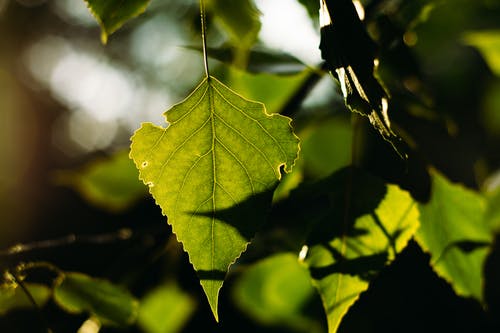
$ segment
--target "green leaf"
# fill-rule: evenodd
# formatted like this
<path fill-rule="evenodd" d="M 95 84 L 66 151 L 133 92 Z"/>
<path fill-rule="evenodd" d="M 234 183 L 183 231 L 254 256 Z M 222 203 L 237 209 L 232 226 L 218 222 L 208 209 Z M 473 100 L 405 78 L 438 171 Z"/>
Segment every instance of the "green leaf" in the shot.
<path fill-rule="evenodd" d="M 183 244 L 198 275 L 216 319 L 218 319 L 217 309 L 218 293 L 228 268 L 241 254 L 265 218 L 272 199 L 272 192 L 281 177 L 280 168 L 290 172 L 298 153 L 298 138 L 294 135 L 288 118 L 276 114 L 270 115 L 266 113 L 263 104 L 244 99 L 211 76 L 203 80 L 188 98 L 165 113 L 169 126 L 165 129 L 146 122 L 133 136 L 130 155 L 140 172 L 140 179 L 149 186 L 151 193 L 162 210 L 178 239 Z"/>
<path fill-rule="evenodd" d="M 238 279 L 233 290 L 233 297 L 235 301 L 242 310 L 263 324 L 275 326 L 285 326 L 300 332 L 321 332 L 319 325 L 307 317 L 304 313 L 314 295 L 314 289 L 311 284 L 307 268 L 298 261 L 297 255 L 289 253 L 281 253 L 260 261 L 248 268 Z"/>
<path fill-rule="evenodd" d="M 485 215 L 486 220 L 490 227 L 493 231 L 499 233 L 500 231 L 500 188 L 498 188 L 487 195 L 487 207 Z"/>
<path fill-rule="evenodd" d="M 128 151 L 121 151 L 107 158 L 93 161 L 79 170 L 73 171 L 60 171 L 56 173 L 56 182 L 63 185 L 70 186 L 82 195 L 82 197 L 95 206 L 114 212 L 122 211 L 130 206 L 140 199 L 146 196 L 147 192 L 143 185 L 137 178 L 137 170 L 134 164 L 128 157 Z"/>
<path fill-rule="evenodd" d="M 6 286 L 0 286 L 0 315 L 3 315 L 12 310 L 27 308 L 33 308 L 34 306 L 25 291 L 17 284 L 14 284 Z M 49 299 L 51 291 L 47 286 L 41 284 L 31 283 L 25 283 L 26 288 L 35 301 L 38 307 L 42 307 Z"/>
<path fill-rule="evenodd" d="M 293 75 L 304 71 L 306 65 L 299 59 L 287 53 L 261 47 L 254 47 L 249 51 L 248 58 L 248 63 L 245 70 L 252 74 L 265 73 L 279 75 Z M 233 64 L 234 53 L 238 51 L 233 47 L 224 46 L 220 47 L 207 47 L 208 56 L 229 65 Z M 202 47 L 196 46 L 187 46 L 188 49 L 196 50 L 202 52 Z"/>
<path fill-rule="evenodd" d="M 343 117 L 334 117 L 336 118 L 323 119 L 312 124 L 300 133 L 301 141 L 301 159 L 304 165 L 305 172 L 307 176 L 313 179 L 320 179 L 326 177 L 335 171 L 351 164 L 352 156 L 352 131 L 351 124 Z"/>
<path fill-rule="evenodd" d="M 273 113 L 279 113 L 297 90 L 306 79 L 310 73 L 309 68 L 297 74 L 286 76 L 287 77 L 265 73 L 253 74 L 232 68 L 228 68 L 228 76 L 229 84 L 234 90 L 244 92 L 247 98 L 260 101 L 266 105 L 266 109 Z"/>
<path fill-rule="evenodd" d="M 195 310 L 196 304 L 189 295 L 185 293 L 173 284 L 167 284 L 158 287 L 151 291 L 141 300 L 138 318 L 138 323 L 145 333 L 172 333 L 179 332 Z"/>
<path fill-rule="evenodd" d="M 209 9 L 213 12 L 216 21 L 228 34 L 233 45 L 247 49 L 251 47 L 256 40 L 261 27 L 260 18 L 259 19 L 260 13 L 252 0 L 242 0 L 238 1 L 228 0 L 209 0 L 207 4 Z"/>
<path fill-rule="evenodd" d="M 138 309 L 138 303 L 128 291 L 106 280 L 88 276 L 81 273 L 70 272 L 65 274 L 61 282 L 54 288 L 54 299 L 59 306 L 70 313 L 79 313 L 86 312 L 96 316 L 104 323 L 118 325 L 122 326 L 129 325 L 135 320 Z"/>
<path fill-rule="evenodd" d="M 296 194 L 304 206 L 308 206 L 301 217 L 305 221 L 309 221 L 311 232 L 306 243 L 309 249 L 306 260 L 314 285 L 318 289 L 326 312 L 329 332 L 336 332 L 341 320 L 349 308 L 368 287 L 371 279 L 403 249 L 418 227 L 418 211 L 415 203 L 409 194 L 395 185 L 385 184 L 380 180 L 353 168 L 346 168 Z"/>
<path fill-rule="evenodd" d="M 119 0 L 85 0 L 87 6 L 98 22 L 101 28 L 101 40 L 103 44 L 107 43 L 108 36 L 117 30 L 127 21 L 143 13 L 146 9 L 150 2 L 150 0 L 129 0 L 125 1 Z"/>
<path fill-rule="evenodd" d="M 485 59 L 491 69 L 496 75 L 500 75 L 500 30 L 492 30 L 488 31 L 479 31 L 469 32 L 465 34 L 464 38 L 464 42 L 469 45 L 476 47 L 481 53 Z"/>
<path fill-rule="evenodd" d="M 421 226 L 416 235 L 416 239 L 420 246 L 431 255 L 431 264 L 436 273 L 450 283 L 457 294 L 462 296 L 473 297 L 481 301 L 483 300 L 483 280 L 482 275 L 484 262 L 489 250 L 489 245 L 492 241 L 491 225 L 485 221 L 486 202 L 482 196 L 459 185 L 451 183 L 436 171 L 432 171 L 432 196 L 428 204 L 418 204 L 421 216 Z"/>

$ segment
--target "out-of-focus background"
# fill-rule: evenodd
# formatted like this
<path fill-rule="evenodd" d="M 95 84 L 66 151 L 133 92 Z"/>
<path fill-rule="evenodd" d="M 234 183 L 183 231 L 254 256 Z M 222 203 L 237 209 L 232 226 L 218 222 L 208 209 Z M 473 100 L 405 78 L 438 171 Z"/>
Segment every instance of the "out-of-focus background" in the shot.
<path fill-rule="evenodd" d="M 84 236 L 111 233 L 121 230 L 139 230 L 138 236 L 114 242 L 68 244 L 26 253 L 26 257 L 2 257 L 2 267 L 19 260 L 50 260 L 70 271 L 75 270 L 119 280 L 126 264 L 128 277 L 138 282 L 133 289 L 140 295 L 164 273 L 166 264 L 174 265 L 182 287 L 194 292 L 199 304 L 183 332 L 216 329 L 195 275 L 175 241 L 159 210 L 140 183 L 132 184 L 134 198 L 120 198 L 120 189 L 102 194 L 93 182 L 107 179 L 82 177 L 94 164 L 128 148 L 133 131 L 145 120 L 164 126 L 163 112 L 187 96 L 204 75 L 200 44 L 199 1 L 173 0 L 153 0 L 144 14 L 128 22 L 108 39 L 107 46 L 100 43 L 100 28 L 82 0 L 0 0 L 0 250 L 16 244 L 58 239 L 71 234 Z M 406 139 L 414 140 L 423 159 L 443 172 L 452 180 L 475 189 L 493 189 L 500 185 L 500 2 L 496 0 L 427 1 L 417 9 L 399 0 L 363 1 L 374 34 L 387 52 L 381 54 L 381 74 L 395 100 L 390 110 L 394 122 Z M 379 278 L 346 318 L 341 332 L 452 331 L 485 332 L 492 327 L 491 320 L 475 301 L 459 298 L 427 266 L 427 258 L 413 243 L 400 259 Z M 281 111 L 291 95 L 286 85 L 298 86 L 305 75 L 301 70 L 321 67 L 316 1 L 260 0 L 254 2 L 262 13 L 258 46 L 295 56 L 291 73 L 283 74 L 271 66 L 272 74 L 283 94 L 277 97 L 240 83 L 240 93 L 268 98 L 271 111 Z M 298 132 L 304 142 L 305 169 L 311 179 L 319 178 L 350 162 L 351 150 L 351 124 L 337 85 L 325 74 L 307 95 L 294 106 Z M 390 180 L 398 180 L 404 170 L 399 159 L 366 123 L 362 161 L 371 171 Z M 261 326 L 233 307 L 228 295 L 223 294 L 223 330 L 286 332 L 285 328 Z M 34 315 L 27 309 L 0 317 L 0 332 L 35 332 L 39 324 L 25 320 Z M 60 329 L 80 327 L 83 317 L 72 317 L 54 308 L 48 312 L 49 320 L 60 318 Z M 224 30 L 209 21 L 208 44 L 216 48 L 228 41 Z M 179 255 L 160 259 L 163 264 L 153 265 L 166 246 Z M 223 76 L 230 70 L 220 62 L 211 58 L 211 66 Z M 310 308 L 321 314 L 321 306 L 316 298 Z M 124 178 L 136 171 L 127 163 Z M 148 278 L 129 277 L 134 273 L 147 273 Z M 146 252 L 152 263 L 140 262 Z M 324 318 L 317 318 L 319 327 L 324 327 Z M 99 198 L 113 193 L 113 200 Z"/>

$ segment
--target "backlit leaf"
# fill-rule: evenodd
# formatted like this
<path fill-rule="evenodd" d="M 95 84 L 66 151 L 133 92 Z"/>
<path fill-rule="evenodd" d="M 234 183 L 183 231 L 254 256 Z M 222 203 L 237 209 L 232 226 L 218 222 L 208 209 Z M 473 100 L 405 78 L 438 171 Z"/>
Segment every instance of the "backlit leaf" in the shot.
<path fill-rule="evenodd" d="M 79 313 L 86 312 L 96 316 L 104 323 L 119 325 L 129 325 L 135 320 L 138 308 L 138 302 L 131 296 L 129 292 L 122 288 L 113 284 L 107 280 L 95 278 L 79 273 L 74 273 L 70 272 L 65 274 L 62 280 L 54 289 L 54 299 L 59 306 L 70 313 Z"/>
<path fill-rule="evenodd" d="M 483 197 L 479 194 L 456 184 L 451 183 L 437 172 L 432 171 L 432 196 L 429 203 L 419 205 L 421 217 L 421 226 L 416 235 L 416 239 L 420 246 L 431 255 L 431 264 L 437 274 L 449 282 L 457 294 L 462 296 L 473 297 L 479 300 L 483 301 L 483 280 L 482 275 L 484 262 L 489 250 L 489 245 L 492 241 L 491 225 L 485 219 L 486 203 Z"/>
<path fill-rule="evenodd" d="M 108 36 L 117 30 L 127 21 L 143 13 L 149 4 L 150 0 L 129 0 L 125 1 L 117 0 L 85 0 L 88 7 L 98 22 L 101 28 L 101 40 L 103 44 L 107 43 Z"/>
<path fill-rule="evenodd" d="M 229 266 L 239 257 L 265 218 L 272 198 L 272 192 L 281 177 L 281 166 L 287 173 L 291 170 L 298 153 L 298 138 L 294 135 L 288 118 L 276 114 L 272 115 L 267 114 L 262 104 L 244 99 L 211 76 L 203 80 L 187 99 L 173 107 L 165 113 L 169 126 L 165 129 L 146 122 L 133 136 L 130 155 L 140 172 L 140 176 L 161 208 L 178 239 L 182 243 L 199 277 L 216 319 L 218 319 L 217 310 L 218 293 Z"/>
<path fill-rule="evenodd" d="M 368 287 L 371 279 L 405 247 L 419 225 L 417 206 L 409 194 L 395 185 L 385 184 L 380 180 L 353 168 L 345 168 L 297 194 L 309 208 L 305 209 L 301 218 L 311 223 L 311 232 L 306 243 L 309 249 L 305 262 L 309 267 L 313 283 L 319 292 L 326 312 L 329 332 L 336 332 L 342 318 L 349 308 Z"/>

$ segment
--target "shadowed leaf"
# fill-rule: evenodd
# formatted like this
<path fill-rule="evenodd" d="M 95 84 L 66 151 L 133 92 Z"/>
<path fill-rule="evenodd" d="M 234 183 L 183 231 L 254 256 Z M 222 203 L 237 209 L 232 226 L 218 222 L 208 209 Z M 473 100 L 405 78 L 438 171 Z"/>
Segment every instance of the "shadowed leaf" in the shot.
<path fill-rule="evenodd" d="M 296 218 L 302 219 L 304 224 L 309 223 L 309 235 L 306 243 L 309 249 L 305 262 L 308 266 L 314 284 L 321 296 L 327 317 L 329 332 L 336 332 L 342 318 L 350 307 L 369 286 L 369 281 L 403 249 L 416 230 L 419 224 L 416 204 L 407 192 L 394 185 L 385 184 L 380 180 L 353 168 L 344 168 L 331 176 L 304 189 L 293 192 L 290 197 L 291 202 L 302 202 L 302 209 L 291 213 L 296 214 Z"/>
<path fill-rule="evenodd" d="M 352 111 L 367 117 L 372 125 L 386 141 L 390 143 L 402 158 L 407 158 L 406 147 L 403 141 L 393 132 L 388 114 L 389 96 L 375 74 L 376 68 L 375 63 L 377 46 L 368 34 L 359 17 L 351 0 L 321 0 L 320 18 L 321 36 L 320 48 L 322 57 L 325 61 L 330 72 L 339 82 L 344 98 L 346 106 Z"/>

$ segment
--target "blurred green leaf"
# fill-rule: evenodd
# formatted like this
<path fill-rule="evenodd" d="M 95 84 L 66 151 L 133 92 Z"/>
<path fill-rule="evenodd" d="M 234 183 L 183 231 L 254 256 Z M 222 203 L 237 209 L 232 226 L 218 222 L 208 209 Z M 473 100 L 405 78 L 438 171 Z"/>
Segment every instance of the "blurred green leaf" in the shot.
<path fill-rule="evenodd" d="M 61 282 L 54 288 L 54 299 L 61 308 L 71 313 L 80 313 L 85 312 L 94 315 L 98 318 L 105 324 L 110 324 L 124 326 L 132 324 L 136 318 L 138 310 L 138 303 L 134 297 L 126 290 L 104 279 L 94 278 L 81 273 L 69 272 L 63 275 Z"/>
<path fill-rule="evenodd" d="M 173 284 L 166 284 L 158 287 L 151 291 L 141 300 L 139 310 L 138 323 L 145 333 L 174 333 L 180 331 L 195 310 L 196 304 L 189 295 L 185 293 Z"/>
<path fill-rule="evenodd" d="M 500 30 L 490 30 L 488 31 L 472 31 L 465 34 L 463 39 L 465 43 L 474 47 L 478 49 L 481 53 L 488 64 L 490 68 L 496 75 L 500 75 Z"/>
<path fill-rule="evenodd" d="M 253 74 L 264 73 L 282 75 L 288 75 L 297 74 L 303 71 L 307 66 L 299 59 L 289 54 L 275 50 L 258 47 L 254 47 L 249 51 L 248 58 L 248 63 L 245 70 Z M 231 66 L 236 51 L 233 47 L 226 46 L 217 48 L 213 47 L 207 47 L 209 57 L 220 61 Z M 188 46 L 187 48 L 202 52 L 202 48 L 195 46 Z"/>
<path fill-rule="evenodd" d="M 297 74 L 286 76 L 282 76 L 265 73 L 253 74 L 232 68 L 228 68 L 228 83 L 234 90 L 243 92 L 246 98 L 262 102 L 270 113 L 279 113 L 301 85 L 310 73 L 309 68 Z"/>
<path fill-rule="evenodd" d="M 490 81 L 484 92 L 484 98 L 482 104 L 480 118 L 486 132 L 493 138 L 500 138 L 500 79 Z"/>
<path fill-rule="evenodd" d="M 404 248 L 419 226 L 418 212 L 415 202 L 407 192 L 394 185 L 385 184 L 380 180 L 353 168 L 344 168 L 328 178 L 313 185 L 299 193 L 303 207 L 309 207 L 301 218 L 310 223 L 311 232 L 307 241 L 309 251 L 306 260 L 313 282 L 321 297 L 327 317 L 329 333 L 336 332 L 341 320 L 349 308 L 368 287 L 370 281 L 382 268 L 393 260 Z"/>
<path fill-rule="evenodd" d="M 119 0 L 85 0 L 87 6 L 98 22 L 101 28 L 101 40 L 103 44 L 106 44 L 109 36 L 110 35 L 117 30 L 127 21 L 143 13 L 146 9 L 150 2 L 150 0 L 129 0 L 125 1 Z"/>
<path fill-rule="evenodd" d="M 248 50 L 256 40 L 261 27 L 260 18 L 259 19 L 260 14 L 253 1 L 254 0 L 242 0 L 238 1 L 228 0 L 209 0 L 207 3 L 207 7 L 213 14 L 217 23 L 228 33 L 231 43 L 235 46 Z"/>
<path fill-rule="evenodd" d="M 190 260 L 198 274 L 214 315 L 217 320 L 218 294 L 229 266 L 239 257 L 264 220 L 271 203 L 272 193 L 281 177 L 280 167 L 289 173 L 298 155 L 299 141 L 293 132 L 290 119 L 277 114 L 267 114 L 262 104 L 245 99 L 211 76 L 204 79 L 188 98 L 173 107 L 165 113 L 169 126 L 165 129 L 146 122 L 132 137 L 131 156 L 140 172 L 140 178 L 150 187 L 150 192 L 162 209 L 184 249 L 188 252 Z"/>
<path fill-rule="evenodd" d="M 500 233 L 500 188 L 497 189 L 487 195 L 487 208 L 485 216 L 487 221 L 489 225 L 495 232 Z"/>
<path fill-rule="evenodd" d="M 352 129 L 350 123 L 343 117 L 335 117 L 318 123 L 314 123 L 306 128 L 299 134 L 301 138 L 301 158 L 304 165 L 305 173 L 313 179 L 317 179 L 324 178 L 340 168 L 345 167 L 351 164 L 352 148 Z"/>
<path fill-rule="evenodd" d="M 147 189 L 142 182 L 138 179 L 137 170 L 128 156 L 128 151 L 120 151 L 107 158 L 93 161 L 77 171 L 60 171 L 56 173 L 56 181 L 60 184 L 72 187 L 81 194 L 83 198 L 96 206 L 115 212 L 124 210 L 140 199 L 146 197 L 147 193 Z"/>
<path fill-rule="evenodd" d="M 484 262 L 489 250 L 489 244 L 493 241 L 490 226 L 485 220 L 486 203 L 483 197 L 479 194 L 456 184 L 451 183 L 436 171 L 432 171 L 432 196 L 428 204 L 418 204 L 421 216 L 421 226 L 416 235 L 416 239 L 420 246 L 431 255 L 431 264 L 437 274 L 450 283 L 457 294 L 462 296 L 473 297 L 481 301 L 483 300 L 483 280 L 482 275 Z"/>
<path fill-rule="evenodd" d="M 6 286 L 0 286 L 0 315 L 3 315 L 12 310 L 27 308 L 33 308 L 34 306 L 25 291 L 17 284 L 14 284 Z M 37 306 L 42 307 L 47 302 L 51 295 L 51 289 L 44 285 L 33 283 L 25 283 L 26 288 L 36 302 Z"/>
<path fill-rule="evenodd" d="M 233 298 L 242 310 L 257 320 L 267 325 L 285 326 L 299 332 L 321 332 L 319 325 L 305 316 L 304 311 L 314 295 L 314 289 L 311 284 L 307 268 L 299 262 L 296 255 L 289 253 L 281 253 L 260 261 L 247 269 L 238 279 L 233 290 Z"/>
<path fill-rule="evenodd" d="M 351 164 L 352 146 L 352 129 L 348 120 L 343 116 L 337 116 L 327 119 L 321 118 L 313 121 L 306 125 L 298 134 L 301 139 L 301 149 L 300 154 L 301 158 L 296 163 L 293 173 L 285 175 L 275 191 L 273 201 L 278 201 L 287 197 L 291 191 L 299 186 L 303 180 L 312 181 L 324 178 L 336 171 Z"/>

